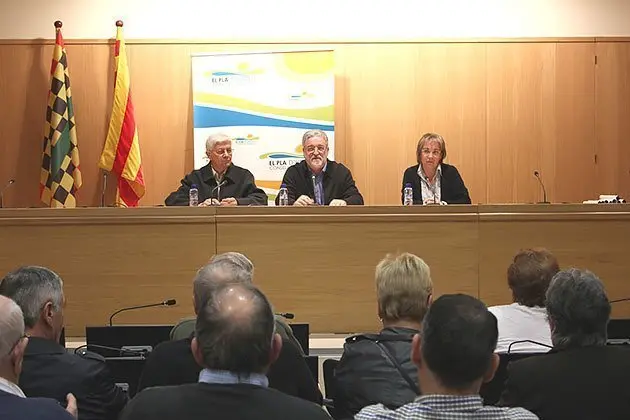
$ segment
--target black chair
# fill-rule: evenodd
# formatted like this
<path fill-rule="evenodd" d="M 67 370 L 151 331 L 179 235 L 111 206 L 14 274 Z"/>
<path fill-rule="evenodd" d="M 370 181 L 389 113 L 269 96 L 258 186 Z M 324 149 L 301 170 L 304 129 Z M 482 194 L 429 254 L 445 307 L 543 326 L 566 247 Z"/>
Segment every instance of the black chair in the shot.
<path fill-rule="evenodd" d="M 329 413 L 334 420 L 339 418 L 334 406 L 334 401 L 336 397 L 336 390 L 335 371 L 337 364 L 338 366 L 339 361 L 335 359 L 326 359 L 323 363 L 323 372 L 325 391 L 324 405 Z"/>
<path fill-rule="evenodd" d="M 500 362 L 493 378 L 491 381 L 483 384 L 480 390 L 480 394 L 484 402 L 484 405 L 496 405 L 499 401 L 505 386 L 505 383 L 508 377 L 508 366 L 510 362 L 523 359 L 529 357 L 533 357 L 537 355 L 546 354 L 544 353 L 500 353 L 499 356 Z"/>

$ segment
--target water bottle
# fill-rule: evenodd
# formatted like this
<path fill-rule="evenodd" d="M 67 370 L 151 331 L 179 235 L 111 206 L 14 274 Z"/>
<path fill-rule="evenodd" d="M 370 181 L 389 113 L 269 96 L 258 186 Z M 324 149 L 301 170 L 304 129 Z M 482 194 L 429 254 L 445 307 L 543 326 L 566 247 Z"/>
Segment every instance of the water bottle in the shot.
<path fill-rule="evenodd" d="M 193 206 L 194 207 L 198 206 L 199 202 L 199 192 L 196 184 L 192 184 L 192 185 L 189 191 L 189 206 Z"/>
<path fill-rule="evenodd" d="M 409 206 L 413 205 L 413 191 L 411 183 L 406 183 L 405 186 L 403 193 L 404 200 L 403 201 L 403 205 L 405 206 Z"/>
<path fill-rule="evenodd" d="M 281 186 L 278 193 L 278 205 L 281 206 L 288 206 L 289 204 L 288 191 L 286 187 L 286 184 L 281 184 Z"/>

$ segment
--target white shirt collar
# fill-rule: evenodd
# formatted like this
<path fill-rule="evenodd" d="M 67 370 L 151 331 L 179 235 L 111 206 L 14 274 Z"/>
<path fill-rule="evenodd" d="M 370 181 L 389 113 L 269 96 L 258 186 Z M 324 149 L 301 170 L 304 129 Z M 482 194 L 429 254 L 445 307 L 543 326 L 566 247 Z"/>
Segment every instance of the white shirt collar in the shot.
<path fill-rule="evenodd" d="M 9 381 L 4 378 L 0 377 L 0 391 L 3 391 L 8 393 L 22 398 L 26 398 L 26 397 L 22 390 L 21 390 L 19 386 Z"/>
<path fill-rule="evenodd" d="M 417 172 L 419 176 L 425 180 L 426 182 L 430 182 L 430 181 L 426 175 L 421 164 L 419 164 L 418 172 Z M 437 178 L 441 177 L 441 164 L 438 166 L 434 177 Z"/>

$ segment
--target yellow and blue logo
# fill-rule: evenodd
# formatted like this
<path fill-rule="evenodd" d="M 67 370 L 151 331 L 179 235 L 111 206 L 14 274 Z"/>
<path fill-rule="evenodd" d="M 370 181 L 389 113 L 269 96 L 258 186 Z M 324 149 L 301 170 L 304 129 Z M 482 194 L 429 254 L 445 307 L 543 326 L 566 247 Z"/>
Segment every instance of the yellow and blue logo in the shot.
<path fill-rule="evenodd" d="M 304 99 L 311 99 L 315 98 L 315 94 L 311 93 L 307 91 L 303 91 L 300 93 L 290 95 L 289 99 L 295 101 L 301 100 Z"/>
<path fill-rule="evenodd" d="M 234 137 L 233 139 L 235 143 L 240 144 L 254 144 L 261 138 L 258 136 L 256 136 L 250 133 L 243 137 Z"/>
<path fill-rule="evenodd" d="M 285 152 L 272 152 L 263 154 L 258 157 L 262 160 L 265 159 L 300 159 L 304 157 L 302 153 L 303 149 L 301 144 L 295 148 L 295 153 Z"/>
<path fill-rule="evenodd" d="M 236 79 L 240 80 L 244 79 L 248 79 L 252 76 L 263 74 L 264 70 L 261 68 L 252 68 L 249 63 L 241 62 L 236 67 L 234 71 L 223 70 L 217 71 L 208 71 L 204 73 L 205 77 L 210 79 L 212 83 L 226 83 L 232 81 Z"/>

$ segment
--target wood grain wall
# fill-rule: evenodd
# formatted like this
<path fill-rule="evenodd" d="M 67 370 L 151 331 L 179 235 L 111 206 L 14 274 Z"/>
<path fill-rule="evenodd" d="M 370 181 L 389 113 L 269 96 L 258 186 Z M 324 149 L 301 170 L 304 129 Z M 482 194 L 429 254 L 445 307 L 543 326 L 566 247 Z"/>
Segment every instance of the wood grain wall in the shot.
<path fill-rule="evenodd" d="M 602 193 L 617 193 L 630 198 L 630 40 L 573 39 L 528 41 L 440 43 L 393 43 L 310 45 L 219 44 L 139 42 L 128 45 L 133 92 L 147 187 L 142 205 L 158 205 L 193 166 L 190 54 L 226 50 L 277 50 L 311 48 L 334 48 L 337 69 L 336 100 L 336 159 L 349 165 L 368 204 L 397 204 L 403 169 L 413 164 L 416 140 L 426 131 L 436 131 L 446 136 L 449 162 L 460 168 L 475 203 L 537 202 L 543 198 L 532 172 L 539 169 L 545 181 L 551 202 L 579 202 Z M 0 112 L 4 120 L 0 127 L 0 182 L 13 177 L 18 182 L 5 193 L 7 207 L 39 207 L 38 190 L 44 122 L 52 47 L 49 40 L 0 41 Z M 79 198 L 80 206 L 98 206 L 103 179 L 96 165 L 106 135 L 113 85 L 112 45 L 103 41 L 72 41 L 67 44 L 84 182 Z M 110 181 L 107 202 L 112 201 L 114 183 Z"/>

